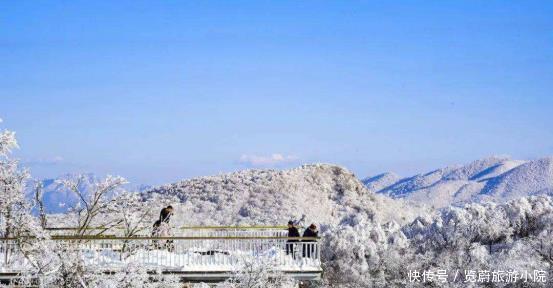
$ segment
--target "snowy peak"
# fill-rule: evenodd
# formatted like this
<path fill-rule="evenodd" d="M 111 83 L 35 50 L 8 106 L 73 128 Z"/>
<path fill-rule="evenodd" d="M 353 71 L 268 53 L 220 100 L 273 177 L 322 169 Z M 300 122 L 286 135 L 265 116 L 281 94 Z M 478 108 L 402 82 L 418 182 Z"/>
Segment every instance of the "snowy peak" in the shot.
<path fill-rule="evenodd" d="M 528 195 L 553 192 L 553 157 L 547 157 L 522 164 L 496 177 L 490 179 L 480 194 L 511 199 Z"/>
<path fill-rule="evenodd" d="M 363 179 L 362 182 L 369 190 L 373 192 L 377 192 L 395 183 L 401 179 L 399 175 L 396 174 L 391 172 L 387 172 L 387 173 L 380 174 L 375 176 Z"/>
<path fill-rule="evenodd" d="M 465 165 L 446 167 L 429 172 L 398 180 L 391 184 L 376 191 L 394 198 L 403 198 L 423 202 L 437 208 L 444 207 L 453 204 L 490 200 L 500 202 L 536 194 L 553 192 L 553 157 L 529 161 L 515 160 L 505 157 L 490 157 L 474 161 Z M 365 184 L 370 190 L 374 183 L 385 177 L 380 175 L 366 180 Z"/>
<path fill-rule="evenodd" d="M 459 168 L 455 169 L 448 174 L 443 177 L 443 180 L 474 180 L 481 179 L 501 166 L 507 161 L 509 161 L 509 158 L 503 157 L 491 157 L 483 159 L 474 161 L 470 163 Z"/>
<path fill-rule="evenodd" d="M 411 177 L 402 179 L 399 181 L 379 191 L 393 197 L 402 197 L 416 190 L 427 188 L 435 184 L 453 171 L 456 168 L 450 167 L 440 169 L 436 170 L 423 174 L 416 175 Z"/>

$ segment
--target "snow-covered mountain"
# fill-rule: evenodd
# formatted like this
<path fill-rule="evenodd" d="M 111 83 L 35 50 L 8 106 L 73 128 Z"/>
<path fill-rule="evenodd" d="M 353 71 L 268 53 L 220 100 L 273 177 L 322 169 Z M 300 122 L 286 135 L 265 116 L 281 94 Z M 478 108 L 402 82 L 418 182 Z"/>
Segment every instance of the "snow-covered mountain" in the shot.
<path fill-rule="evenodd" d="M 350 220 L 351 215 L 361 214 L 384 221 L 393 220 L 401 224 L 411 220 L 422 210 L 415 205 L 373 193 L 366 188 L 353 174 L 344 168 L 332 165 L 314 164 L 288 170 L 246 170 L 228 174 L 191 179 L 155 188 L 146 193 L 150 196 L 157 194 L 177 197 L 181 203 L 179 209 L 188 215 L 183 224 L 226 225 L 268 224 L 266 225 L 284 224 L 290 219 L 301 219 L 303 214 L 305 222 L 336 224 Z"/>
<path fill-rule="evenodd" d="M 512 198 L 544 193 L 553 193 L 553 157 L 550 157 L 527 162 L 493 178 L 486 182 L 486 185 L 480 194 L 504 198 Z"/>
<path fill-rule="evenodd" d="M 370 177 L 363 180 L 362 181 L 364 185 L 371 191 L 379 191 L 393 184 L 398 182 L 401 178 L 400 176 L 394 173 L 389 172 Z"/>
<path fill-rule="evenodd" d="M 507 157 L 491 157 L 472 162 L 466 165 L 445 167 L 423 174 L 401 179 L 394 174 L 388 173 L 369 178 L 363 181 L 370 191 L 396 198 L 403 198 L 427 204 L 436 208 L 446 207 L 451 204 L 488 201 L 503 202 L 525 196 L 553 192 L 553 157 L 527 161 L 521 160 L 514 160 Z"/>

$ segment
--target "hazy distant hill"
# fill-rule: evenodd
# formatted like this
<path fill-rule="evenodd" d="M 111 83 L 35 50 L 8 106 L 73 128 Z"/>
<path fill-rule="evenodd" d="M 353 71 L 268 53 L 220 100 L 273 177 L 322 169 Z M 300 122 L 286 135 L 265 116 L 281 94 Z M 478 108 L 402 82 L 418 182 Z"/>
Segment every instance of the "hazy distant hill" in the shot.
<path fill-rule="evenodd" d="M 57 180 L 66 179 L 70 179 L 78 177 L 78 175 L 68 173 L 55 178 L 50 178 L 41 180 L 43 187 L 43 198 L 47 213 L 61 213 L 66 212 L 68 208 L 76 204 L 77 198 L 74 193 L 57 183 Z M 93 173 L 87 173 L 82 175 L 84 180 L 79 187 L 82 191 L 87 191 L 89 186 L 99 180 Z M 29 187 L 27 193 L 29 198 L 32 198 L 34 194 L 31 187 Z"/>
<path fill-rule="evenodd" d="M 394 176 L 381 177 L 377 176 L 363 180 L 368 189 L 374 192 L 387 195 L 393 198 L 402 198 L 422 202 L 437 208 L 467 202 L 478 202 L 487 200 L 499 202 L 503 202 L 529 195 L 553 192 L 553 157 L 544 158 L 530 161 L 515 160 L 505 157 L 491 157 L 484 159 L 478 160 L 462 166 L 452 166 L 439 169 L 423 174 L 401 179 Z M 395 175 L 390 173 L 381 175 Z"/>

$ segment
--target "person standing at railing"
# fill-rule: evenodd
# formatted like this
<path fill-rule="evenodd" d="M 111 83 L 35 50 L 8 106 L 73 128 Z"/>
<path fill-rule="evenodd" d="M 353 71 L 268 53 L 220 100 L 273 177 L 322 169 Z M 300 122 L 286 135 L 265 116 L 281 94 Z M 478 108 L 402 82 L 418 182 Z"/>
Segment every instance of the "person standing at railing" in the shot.
<path fill-rule="evenodd" d="M 298 230 L 295 226 L 293 221 L 289 221 L 288 224 L 288 237 L 300 237 L 299 231 Z M 288 256 L 291 252 L 294 259 L 295 255 L 294 250 L 295 244 L 293 244 L 299 241 L 295 239 L 288 239 L 286 245 L 286 253 Z"/>
<path fill-rule="evenodd" d="M 158 236 L 160 235 L 162 231 L 161 227 L 166 225 L 161 225 L 163 224 L 167 224 L 167 227 L 168 226 L 170 219 L 173 214 L 173 207 L 169 205 L 161 210 L 159 219 L 154 223 L 153 228 L 152 236 Z"/>
<path fill-rule="evenodd" d="M 171 237 L 172 235 L 171 227 L 169 224 L 170 219 L 173 214 L 173 207 L 169 205 L 161 210 L 159 219 L 154 223 L 153 227 L 152 236 L 155 237 Z M 165 246 L 171 251 L 174 245 L 172 240 L 167 240 Z M 160 245 L 158 245 L 157 241 L 153 241 L 156 248 L 160 248 Z"/>
<path fill-rule="evenodd" d="M 314 243 L 312 245 L 312 242 L 316 242 L 316 240 L 303 240 L 302 249 L 302 256 L 310 258 L 314 251 L 315 250 Z M 304 232 L 302 238 L 314 238 L 318 237 L 318 232 L 317 227 L 313 222 Z"/>

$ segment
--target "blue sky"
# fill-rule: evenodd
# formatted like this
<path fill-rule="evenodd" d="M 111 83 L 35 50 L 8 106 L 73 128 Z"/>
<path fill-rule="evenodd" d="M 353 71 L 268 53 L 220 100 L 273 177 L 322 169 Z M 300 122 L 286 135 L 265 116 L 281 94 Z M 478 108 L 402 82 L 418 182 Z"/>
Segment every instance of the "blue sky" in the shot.
<path fill-rule="evenodd" d="M 156 184 L 201 175 L 208 175 L 248 168 L 291 167 L 303 163 L 322 162 L 342 164 L 362 177 L 390 170 L 405 176 L 448 164 L 462 163 L 490 155 L 510 155 L 516 158 L 535 158 L 553 154 L 553 5 L 551 1 L 304 1 L 3 1 L 0 5 L 0 112 L 2 127 L 16 130 L 21 148 L 17 155 L 37 177 L 51 177 L 67 172 L 87 172 L 119 174 L 136 183 Z"/>

